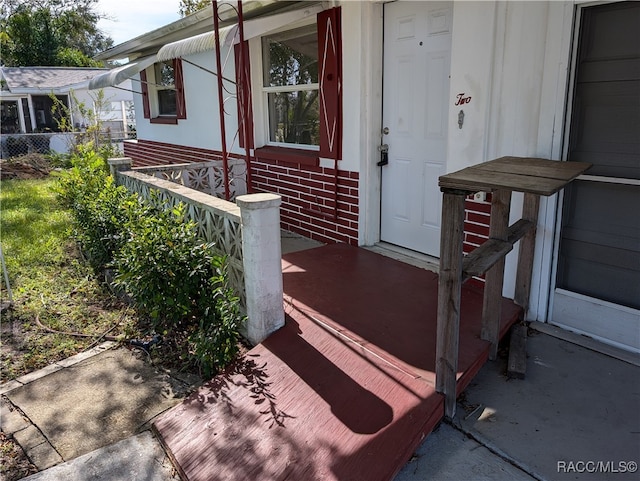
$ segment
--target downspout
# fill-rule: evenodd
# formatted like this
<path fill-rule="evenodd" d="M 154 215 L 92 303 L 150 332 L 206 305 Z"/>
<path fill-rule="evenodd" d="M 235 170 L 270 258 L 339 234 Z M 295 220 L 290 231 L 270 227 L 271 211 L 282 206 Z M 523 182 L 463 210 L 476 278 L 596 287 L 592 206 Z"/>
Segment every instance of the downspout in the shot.
<path fill-rule="evenodd" d="M 223 168 L 225 200 L 230 200 L 229 178 L 228 165 L 228 155 L 226 143 L 226 132 L 224 106 L 224 101 L 222 71 L 220 52 L 220 44 L 219 25 L 218 6 L 216 0 L 212 0 L 214 28 L 215 38 L 215 48 L 216 66 L 218 74 L 216 77 L 217 83 L 219 102 L 220 131 L 221 137 L 221 144 Z"/>

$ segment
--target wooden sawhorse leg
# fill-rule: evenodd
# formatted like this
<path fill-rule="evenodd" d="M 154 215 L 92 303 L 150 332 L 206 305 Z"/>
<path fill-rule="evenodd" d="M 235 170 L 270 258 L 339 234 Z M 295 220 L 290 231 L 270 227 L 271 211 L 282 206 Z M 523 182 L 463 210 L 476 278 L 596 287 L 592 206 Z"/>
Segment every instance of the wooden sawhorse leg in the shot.
<path fill-rule="evenodd" d="M 444 191 L 443 195 L 440 255 L 440 265 L 438 287 L 437 331 L 436 360 L 436 390 L 445 395 L 445 415 L 451 419 L 455 415 L 456 401 L 458 355 L 462 273 L 463 243 L 464 235 L 464 203 L 467 192 L 459 191 Z"/>
<path fill-rule="evenodd" d="M 532 227 L 524 236 L 520 242 L 519 255 L 518 259 L 514 300 L 523 310 L 523 316 L 526 320 L 527 309 L 528 311 L 535 249 L 536 226 L 537 226 L 540 202 L 540 195 L 529 193 L 525 193 L 524 198 L 522 219 L 526 220 L 532 223 Z"/>
<path fill-rule="evenodd" d="M 505 260 L 504 256 L 486 272 L 483 305 L 481 338 L 491 343 L 489 359 L 496 360 L 501 318 L 501 310 Z M 492 201 L 489 238 L 503 241 L 507 240 L 511 195 L 511 191 L 505 190 L 497 190 L 492 193 Z"/>

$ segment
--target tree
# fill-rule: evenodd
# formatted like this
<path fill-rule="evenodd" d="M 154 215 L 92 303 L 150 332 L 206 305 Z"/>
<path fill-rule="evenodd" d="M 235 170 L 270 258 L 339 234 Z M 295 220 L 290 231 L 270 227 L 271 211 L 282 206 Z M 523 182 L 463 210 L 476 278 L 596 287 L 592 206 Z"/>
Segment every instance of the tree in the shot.
<path fill-rule="evenodd" d="M 202 9 L 206 8 L 211 6 L 211 0 L 180 0 L 179 14 L 184 17 Z"/>
<path fill-rule="evenodd" d="M 93 55 L 114 45 L 112 40 L 97 28 L 97 22 L 104 17 L 94 10 L 98 0 L 2 0 L 0 12 L 0 41 L 1 63 L 6 66 L 101 66 L 102 64 L 91 59 Z"/>

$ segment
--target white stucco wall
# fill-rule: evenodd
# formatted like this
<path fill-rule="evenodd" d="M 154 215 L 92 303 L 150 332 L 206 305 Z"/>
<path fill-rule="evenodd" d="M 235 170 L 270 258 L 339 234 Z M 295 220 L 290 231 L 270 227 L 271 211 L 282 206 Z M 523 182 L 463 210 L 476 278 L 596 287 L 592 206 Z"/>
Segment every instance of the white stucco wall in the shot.
<path fill-rule="evenodd" d="M 451 77 L 451 100 L 447 171 L 452 172 L 474 164 L 507 155 L 540 157 L 557 160 L 561 158 L 566 89 L 573 9 L 571 2 L 454 2 Z M 532 319 L 545 320 L 552 261 L 556 198 L 543 199 L 537 241 L 530 315 Z M 504 295 L 512 297 L 514 291 L 517 247 L 507 258 Z M 522 206 L 522 194 L 514 194 L 511 211 L 511 221 L 519 219 Z M 463 93 L 472 97 L 471 103 L 454 107 L 456 94 Z M 466 112 L 463 129 L 457 127 L 458 113 L 461 108 Z"/>
<path fill-rule="evenodd" d="M 450 88 L 447 172 L 453 172 L 486 160 L 485 154 L 488 135 L 488 127 L 491 110 L 491 79 L 497 5 L 493 2 L 454 2 L 452 36 Z M 466 97 L 471 97 L 470 101 L 462 106 L 455 106 L 457 94 L 462 94 Z M 464 110 L 464 122 L 462 130 L 458 126 L 458 115 L 460 110 Z"/>
<path fill-rule="evenodd" d="M 343 159 L 340 164 L 340 169 L 351 171 L 360 171 L 362 158 L 371 154 L 362 152 L 370 150 L 363 137 L 371 135 L 371 128 L 379 133 L 379 125 L 371 126 L 367 103 L 371 94 L 368 82 L 362 80 L 363 72 L 367 72 L 363 57 L 366 50 L 366 34 L 363 30 L 363 11 L 381 8 L 366 2 L 347 2 L 342 5 L 342 23 L 349 28 L 343 28 L 343 77 L 344 81 L 343 132 Z M 138 114 L 137 125 L 139 138 L 147 140 L 220 150 L 220 128 L 217 85 L 215 76 L 183 61 L 187 118 L 174 125 L 153 124 Z M 256 145 L 261 146 L 266 136 L 259 120 L 263 117 L 258 89 L 261 82 L 261 47 L 260 38 L 250 39 L 251 66 L 256 138 Z M 237 127 L 237 111 L 235 99 L 226 100 L 227 149 L 239 153 L 243 153 L 233 141 Z M 189 61 L 216 72 L 214 52 L 210 51 L 186 57 Z M 233 54 L 228 57 L 226 50 L 221 57 L 227 62 L 224 72 L 228 78 L 235 80 Z M 141 95 L 135 95 L 136 112 L 142 112 Z M 229 84 L 229 89 L 233 91 L 235 85 Z M 314 17 L 299 23 L 313 21 Z M 225 98 L 229 97 L 229 93 L 225 92 Z M 369 27 L 368 19 L 364 26 Z M 366 125 L 365 132 L 361 129 Z M 286 27 L 292 28 L 298 24 Z"/>
<path fill-rule="evenodd" d="M 135 95 L 136 110 L 139 114 L 137 120 L 138 137 L 146 140 L 211 149 L 220 150 L 221 143 L 217 83 L 214 75 L 186 62 L 183 62 L 183 75 L 187 118 L 179 120 L 177 125 L 151 124 L 150 120 L 142 118 L 142 99 L 140 95 Z M 234 98 L 227 101 L 227 115 L 225 119 L 227 134 L 227 146 L 230 151 L 238 151 L 236 142 L 236 149 L 231 150 L 233 137 L 237 128 L 237 111 Z M 214 51 L 210 51 L 187 56 L 186 60 L 212 71 L 216 71 Z M 234 59 L 232 54 L 223 70 L 226 77 L 235 81 Z M 226 84 L 230 90 L 234 91 L 236 85 Z M 225 97 L 229 97 L 229 93 L 225 93 Z"/>
<path fill-rule="evenodd" d="M 572 33 L 573 1 L 549 2 L 456 1 L 453 5 L 453 15 L 447 168 L 449 172 L 505 155 L 533 156 L 561 159 L 569 59 Z M 371 245 L 379 239 L 379 169 L 375 166 L 379 153 L 382 101 L 382 4 L 377 2 L 344 2 L 338 3 L 342 6 L 343 40 L 343 158 L 340 169 L 360 172 L 360 243 Z M 216 81 L 212 75 L 184 62 L 187 117 L 176 125 L 157 125 L 138 117 L 139 138 L 209 149 L 220 149 Z M 556 201 L 552 198 L 542 202 L 533 283 L 531 317 L 540 320 L 545 318 L 552 264 Z M 261 83 L 260 38 L 255 38 L 250 41 L 256 144 L 261 145 L 266 137 L 261 121 L 263 114 L 256 89 Z M 232 151 L 242 152 L 231 146 L 237 125 L 235 100 L 227 102 L 227 142 Z M 512 297 L 515 277 L 515 252 L 508 257 L 504 294 Z M 187 59 L 215 71 L 213 52 L 204 52 Z M 518 219 L 521 209 L 521 195 L 515 194 L 512 208 L 512 220 Z M 458 93 L 471 98 L 470 102 L 460 106 L 454 106 Z M 462 109 L 465 114 L 463 129 L 458 129 L 458 113 Z M 232 55 L 228 60 L 228 75 L 234 79 Z M 142 112 L 141 97 L 135 95 L 136 111 Z"/>
<path fill-rule="evenodd" d="M 554 65 L 544 65 L 547 46 L 547 31 L 551 3 L 533 1 L 529 2 L 454 2 L 451 74 L 451 100 L 447 171 L 452 172 L 474 164 L 505 155 L 526 156 L 550 156 L 550 146 L 546 135 L 539 136 L 539 129 L 552 129 L 553 125 L 540 124 L 541 104 L 557 86 L 549 84 L 543 92 L 543 74 Z M 471 103 L 455 107 L 456 96 L 459 92 L 471 97 Z M 464 128 L 459 129 L 457 123 L 459 110 L 465 110 Z"/>

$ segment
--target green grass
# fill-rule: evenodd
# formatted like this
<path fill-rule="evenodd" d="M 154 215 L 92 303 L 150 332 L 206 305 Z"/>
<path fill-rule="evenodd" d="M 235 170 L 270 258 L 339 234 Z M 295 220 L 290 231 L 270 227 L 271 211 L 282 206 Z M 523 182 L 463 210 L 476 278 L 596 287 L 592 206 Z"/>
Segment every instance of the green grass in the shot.
<path fill-rule="evenodd" d="M 0 381 L 8 380 L 79 352 L 91 345 L 95 340 L 66 335 L 50 334 L 36 324 L 36 318 L 52 329 L 98 336 L 113 328 L 109 335 L 137 335 L 132 311 L 113 298 L 82 259 L 71 235 L 71 214 L 58 204 L 54 190 L 56 178 L 48 177 L 44 179 L 24 180 L 5 180 L 0 182 L 0 237 L 13 294 L 14 308 L 2 315 L 0 352 Z M 7 293 L 3 288 L 3 301 Z"/>

